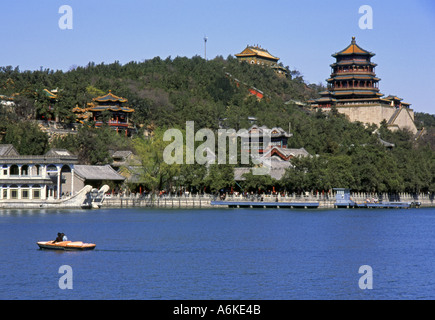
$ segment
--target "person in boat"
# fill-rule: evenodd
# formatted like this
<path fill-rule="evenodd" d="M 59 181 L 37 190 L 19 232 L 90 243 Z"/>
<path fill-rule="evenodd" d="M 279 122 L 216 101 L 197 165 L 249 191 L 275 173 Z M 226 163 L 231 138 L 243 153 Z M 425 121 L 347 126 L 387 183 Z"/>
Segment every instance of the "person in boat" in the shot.
<path fill-rule="evenodd" d="M 68 240 L 65 234 L 63 233 L 59 233 L 58 232 L 57 237 L 53 242 L 54 243 L 59 242 L 68 241 Z"/>
<path fill-rule="evenodd" d="M 57 236 L 57 238 L 52 242 L 54 243 L 58 242 L 62 242 L 63 240 L 63 238 L 62 233 L 58 233 Z"/>

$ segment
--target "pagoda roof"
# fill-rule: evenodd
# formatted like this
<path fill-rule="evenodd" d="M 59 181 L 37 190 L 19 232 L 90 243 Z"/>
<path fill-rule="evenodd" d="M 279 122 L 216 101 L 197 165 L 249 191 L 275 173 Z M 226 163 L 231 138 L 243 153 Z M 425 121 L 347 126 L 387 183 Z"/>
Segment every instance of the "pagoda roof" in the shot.
<path fill-rule="evenodd" d="M 363 90 L 359 89 L 361 90 L 340 90 L 331 92 L 331 93 L 333 96 L 342 95 L 372 95 L 383 96 L 383 94 L 382 93 L 374 92 L 377 90 L 373 89 L 367 90 Z"/>
<path fill-rule="evenodd" d="M 347 65 L 369 65 L 375 67 L 379 64 L 374 63 L 370 61 L 364 60 L 359 60 L 353 59 L 351 60 L 342 60 L 338 62 L 336 62 L 330 65 L 331 67 Z"/>
<path fill-rule="evenodd" d="M 329 101 L 336 102 L 337 100 L 328 96 L 324 96 L 326 97 L 322 97 L 314 100 L 316 102 L 327 102 Z"/>
<path fill-rule="evenodd" d="M 43 91 L 46 96 L 51 99 L 57 99 L 57 95 L 53 93 L 47 89 L 44 89 Z"/>
<path fill-rule="evenodd" d="M 107 110 L 115 112 L 121 111 L 122 112 L 134 112 L 135 110 L 131 108 L 123 106 L 105 105 L 97 105 L 87 108 L 87 111 L 102 111 L 100 112 Z"/>
<path fill-rule="evenodd" d="M 322 95 L 326 95 L 330 94 L 330 91 L 326 91 L 328 90 L 324 91 L 323 91 L 318 94 Z"/>
<path fill-rule="evenodd" d="M 126 99 L 112 94 L 111 90 L 109 90 L 109 93 L 103 96 L 93 98 L 93 101 L 102 102 L 118 102 L 123 103 L 129 101 Z"/>
<path fill-rule="evenodd" d="M 290 137 L 294 135 L 290 133 L 288 133 L 280 127 L 275 127 L 271 128 L 271 129 L 266 126 L 264 126 L 252 125 L 247 131 L 243 131 L 239 136 L 241 137 L 248 138 L 252 136 L 260 135 L 265 134 L 269 135 L 272 137 Z"/>
<path fill-rule="evenodd" d="M 90 114 L 79 114 L 75 116 L 79 119 L 86 119 L 90 118 Z"/>
<path fill-rule="evenodd" d="M 256 56 L 277 61 L 279 60 L 279 58 L 272 55 L 265 49 L 262 48 L 258 46 L 247 46 L 241 53 L 234 55 L 237 57 L 252 57 Z"/>
<path fill-rule="evenodd" d="M 383 99 L 379 97 L 379 95 L 376 97 L 368 98 L 370 97 L 356 99 L 354 98 L 344 99 L 340 99 L 339 102 L 358 102 L 375 101 L 382 102 L 383 100 Z"/>
<path fill-rule="evenodd" d="M 77 106 L 73 108 L 72 111 L 72 112 L 77 113 L 81 113 L 86 112 L 86 109 L 85 108 L 81 108 Z"/>
<path fill-rule="evenodd" d="M 384 98 L 385 99 L 389 100 L 392 101 L 390 100 L 402 101 L 403 99 L 396 96 L 390 95 Z"/>
<path fill-rule="evenodd" d="M 368 51 L 362 48 L 356 44 L 356 42 L 355 37 L 352 37 L 352 40 L 350 45 L 341 51 L 334 54 L 331 56 L 335 57 L 343 55 L 355 55 L 353 54 L 363 55 L 374 56 L 375 54 Z"/>
<path fill-rule="evenodd" d="M 389 102 L 396 101 L 400 102 L 400 104 L 405 106 L 409 106 L 412 104 L 404 102 L 403 103 L 403 99 L 396 96 L 390 95 L 389 96 L 382 98 L 384 99 L 381 99 Z"/>
<path fill-rule="evenodd" d="M 348 73 L 349 74 L 341 75 L 337 75 L 327 79 L 327 81 L 338 80 L 358 79 L 369 80 L 380 81 L 381 79 L 371 75 L 364 74 Z"/>
<path fill-rule="evenodd" d="M 336 99 L 328 97 L 323 97 L 309 101 L 312 103 L 321 103 L 330 102 L 337 103 L 338 106 L 343 103 L 353 102 L 354 103 L 359 103 L 363 104 L 369 102 L 377 102 L 386 104 L 390 104 L 390 101 L 383 98 L 381 98 L 382 94 L 376 94 L 376 96 L 374 97 L 364 97 L 354 98 L 356 97 L 342 98 Z"/>

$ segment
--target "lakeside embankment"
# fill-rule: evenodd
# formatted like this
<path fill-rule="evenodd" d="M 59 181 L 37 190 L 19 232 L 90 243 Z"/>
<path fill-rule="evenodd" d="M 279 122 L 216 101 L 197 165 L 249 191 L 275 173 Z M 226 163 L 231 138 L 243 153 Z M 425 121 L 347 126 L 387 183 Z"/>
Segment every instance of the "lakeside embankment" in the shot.
<path fill-rule="evenodd" d="M 120 207 L 118 208 L 131 207 L 145 207 L 168 208 L 198 208 L 227 207 L 221 206 L 211 205 L 211 201 L 215 200 L 215 196 L 209 195 L 169 196 L 157 197 L 153 199 L 149 196 L 141 196 L 137 194 L 132 194 L 129 196 L 113 196 L 105 198 L 102 204 L 102 208 Z M 335 196 L 306 194 L 305 196 L 293 195 L 279 196 L 281 195 L 243 196 L 227 195 L 224 201 L 253 201 L 261 203 L 261 201 L 268 202 L 274 202 L 278 199 L 277 204 L 284 202 L 290 202 L 294 203 L 303 202 L 319 202 L 319 208 L 334 208 L 335 201 Z M 421 207 L 435 207 L 435 200 L 433 195 L 427 194 L 420 194 L 416 195 L 405 193 L 392 195 L 384 194 L 380 195 L 368 193 L 353 193 L 351 197 L 356 203 L 362 203 L 368 200 L 380 202 L 382 201 L 399 202 L 419 202 Z"/>

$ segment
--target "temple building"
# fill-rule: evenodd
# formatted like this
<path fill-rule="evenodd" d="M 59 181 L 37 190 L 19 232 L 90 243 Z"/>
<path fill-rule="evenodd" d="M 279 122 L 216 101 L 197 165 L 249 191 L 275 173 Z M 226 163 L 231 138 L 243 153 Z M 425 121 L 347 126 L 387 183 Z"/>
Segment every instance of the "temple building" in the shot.
<path fill-rule="evenodd" d="M 258 150 L 258 154 L 261 155 L 269 151 L 274 147 L 281 149 L 286 149 L 288 144 L 288 138 L 294 136 L 290 133 L 288 133 L 279 127 L 275 127 L 271 129 L 265 126 L 261 126 L 253 125 L 244 133 L 240 134 L 242 147 L 241 145 L 242 151 L 251 152 L 251 148 L 252 149 Z M 264 141 L 264 137 L 269 137 L 268 141 Z"/>
<path fill-rule="evenodd" d="M 125 105 L 128 100 L 124 98 L 113 95 L 111 89 L 107 95 L 94 98 L 92 102 L 88 104 L 87 108 L 74 107 L 73 111 L 76 115 L 79 122 L 84 123 L 84 121 L 94 121 L 96 127 L 100 127 L 104 123 L 115 129 L 117 132 L 121 132 L 128 136 L 130 136 L 135 129 L 130 116 L 135 110 Z"/>
<path fill-rule="evenodd" d="M 267 66 L 271 68 L 280 76 L 285 77 L 289 76 L 288 70 L 282 66 L 278 64 L 279 58 L 272 55 L 265 49 L 258 46 L 248 46 L 240 53 L 235 55 L 239 61 L 245 61 L 250 64 L 254 64 L 263 66 Z"/>
<path fill-rule="evenodd" d="M 303 148 L 298 149 L 288 148 L 288 139 L 294 135 L 287 132 L 279 127 L 269 128 L 265 126 L 252 125 L 246 132 L 240 134 L 241 140 L 241 152 L 249 152 L 251 157 L 256 157 L 261 166 L 269 168 L 268 175 L 277 180 L 279 180 L 284 176 L 286 169 L 291 168 L 292 167 L 291 160 L 296 157 L 310 157 L 311 155 Z M 251 172 L 252 168 L 246 167 L 235 167 L 234 170 L 235 181 L 241 181 L 245 180 L 244 174 Z M 254 150 L 258 151 L 257 155 L 252 151 Z"/>
<path fill-rule="evenodd" d="M 356 42 L 355 37 L 353 37 L 350 45 L 343 50 L 332 55 L 336 59 L 335 63 L 331 64 L 331 75 L 327 82 L 327 91 L 321 92 L 321 97 L 317 99 L 309 101 L 313 108 L 320 108 L 325 111 L 329 111 L 334 106 L 338 112 L 345 114 L 351 122 L 358 121 L 363 123 L 379 125 L 384 119 L 387 123 L 387 126 L 392 130 L 403 129 L 407 129 L 414 134 L 419 133 L 414 123 L 414 113 L 409 104 L 401 101 L 403 100 L 395 96 L 390 96 L 386 97 L 379 91 L 379 83 L 380 79 L 376 76 L 375 69 L 377 64 L 371 61 L 372 57 L 376 55 L 360 47 Z"/>

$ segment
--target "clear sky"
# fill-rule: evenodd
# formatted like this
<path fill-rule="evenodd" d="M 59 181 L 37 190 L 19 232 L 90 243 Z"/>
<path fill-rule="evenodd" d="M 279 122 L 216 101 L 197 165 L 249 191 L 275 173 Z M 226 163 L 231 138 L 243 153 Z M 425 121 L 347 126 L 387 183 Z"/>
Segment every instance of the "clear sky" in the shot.
<path fill-rule="evenodd" d="M 280 59 L 284 65 L 301 72 L 308 83 L 324 83 L 331 73 L 329 65 L 335 61 L 330 55 L 349 45 L 353 35 L 361 47 L 377 54 L 372 60 L 379 66 L 375 69 L 380 80 L 380 90 L 384 95 L 394 94 L 408 102 L 415 111 L 435 114 L 434 92 L 435 62 L 435 0 L 384 0 L 380 1 L 366 0 L 222 0 L 134 0 L 15 0 L 0 2 L 0 36 L 2 43 L 0 58 L 0 66 L 19 66 L 20 70 L 34 70 L 44 68 L 68 70 L 73 65 L 83 66 L 92 61 L 96 63 L 111 63 L 117 60 L 122 64 L 132 61 L 142 61 L 156 56 L 165 57 L 204 55 L 204 36 L 208 36 L 207 47 L 207 58 L 213 58 L 219 55 L 226 57 L 240 52 L 248 45 L 258 44 Z M 62 16 L 58 10 L 63 5 L 69 5 L 73 11 L 73 30 L 61 30 L 58 23 Z M 359 21 L 363 14 L 358 13 L 361 5 L 370 5 L 373 10 L 373 29 L 360 29 Z"/>

